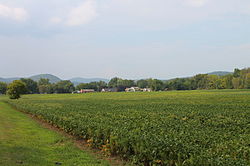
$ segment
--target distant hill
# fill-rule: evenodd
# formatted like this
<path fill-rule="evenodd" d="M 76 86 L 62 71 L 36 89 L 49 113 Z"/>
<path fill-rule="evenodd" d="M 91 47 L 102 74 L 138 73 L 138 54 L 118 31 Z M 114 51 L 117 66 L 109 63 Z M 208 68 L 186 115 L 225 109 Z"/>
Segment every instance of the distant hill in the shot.
<path fill-rule="evenodd" d="M 77 85 L 81 83 L 87 83 L 94 82 L 103 81 L 107 83 L 109 82 L 109 79 L 101 78 L 86 78 L 76 77 L 69 80 L 73 83 L 75 84 L 73 85 Z M 56 83 L 62 80 L 58 77 L 54 75 L 50 74 L 38 74 L 40 75 L 36 75 L 29 77 L 29 78 L 35 81 L 39 81 L 42 78 L 49 79 L 51 83 Z M 224 71 L 217 71 L 213 72 L 207 73 L 209 75 L 214 75 L 223 76 L 228 74 L 232 74 L 232 72 Z M 0 82 L 3 82 L 10 83 L 15 80 L 19 80 L 21 78 L 19 77 L 14 77 L 12 78 L 0 78 Z M 161 80 L 165 82 L 172 80 L 174 79 L 170 79 L 168 80 Z M 190 78 L 188 77 L 182 77 L 185 78 Z"/>
<path fill-rule="evenodd" d="M 216 71 L 214 72 L 207 73 L 205 74 L 212 75 L 223 76 L 226 75 L 231 74 L 234 72 L 222 71 Z M 161 81 L 166 82 L 176 79 L 177 78 L 172 78 L 174 79 L 163 80 Z M 178 77 L 181 78 L 191 78 L 191 76 L 189 77 Z"/>
<path fill-rule="evenodd" d="M 215 75 L 222 76 L 230 74 L 232 74 L 232 72 L 222 71 L 214 71 L 216 72 L 206 73 L 209 75 Z"/>
<path fill-rule="evenodd" d="M 21 78 L 15 77 L 11 78 L 0 78 L 0 82 L 10 83 L 15 80 L 19 80 Z"/>
<path fill-rule="evenodd" d="M 104 78 L 85 78 L 78 77 L 70 79 L 71 82 L 75 84 L 73 85 L 77 85 L 81 83 L 85 83 L 96 82 L 100 81 L 109 82 L 109 80 Z M 62 80 L 58 77 L 54 75 L 50 74 L 38 74 L 40 75 L 36 75 L 29 77 L 27 77 L 35 81 L 38 81 L 42 78 L 49 79 L 51 83 L 56 83 Z M 15 80 L 19 80 L 22 78 L 20 77 L 15 77 L 13 78 L 0 78 L 0 82 L 3 82 L 10 83 Z"/>
<path fill-rule="evenodd" d="M 56 76 L 55 76 L 51 74 L 38 74 L 40 75 L 36 75 L 29 77 L 29 78 L 35 81 L 39 81 L 41 78 L 48 79 L 49 79 L 51 83 L 56 83 L 62 80 Z"/>
<path fill-rule="evenodd" d="M 77 78 L 73 78 L 69 80 L 74 83 L 76 85 L 81 84 L 79 83 L 84 83 L 97 82 L 101 81 L 108 82 L 110 81 L 108 79 L 100 78 L 87 78 L 75 77 Z"/>
<path fill-rule="evenodd" d="M 36 75 L 29 77 L 29 78 L 35 81 L 39 81 L 41 79 L 39 78 L 44 78 L 49 79 L 51 83 L 55 83 L 61 81 L 61 79 L 56 76 L 49 74 L 38 74 L 40 75 Z M 12 78 L 0 78 L 0 82 L 3 82 L 10 83 L 15 80 L 19 80 L 22 78 L 20 77 L 14 77 Z"/>

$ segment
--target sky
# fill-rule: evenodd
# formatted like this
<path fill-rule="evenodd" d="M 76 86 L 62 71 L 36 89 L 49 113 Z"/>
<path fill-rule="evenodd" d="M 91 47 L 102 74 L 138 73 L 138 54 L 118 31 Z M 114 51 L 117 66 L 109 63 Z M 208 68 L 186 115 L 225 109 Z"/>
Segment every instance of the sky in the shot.
<path fill-rule="evenodd" d="M 47 73 L 56 75 L 63 79 L 69 79 L 73 77 L 92 77 L 111 78 L 116 76 L 129 79 L 150 78 L 167 79 L 179 77 L 191 76 L 200 73 L 205 73 L 215 71 L 231 71 L 235 68 L 241 68 L 250 67 L 250 0 L 244 0 L 73 0 L 0 0 L 0 77 L 26 77 L 37 74 Z"/>

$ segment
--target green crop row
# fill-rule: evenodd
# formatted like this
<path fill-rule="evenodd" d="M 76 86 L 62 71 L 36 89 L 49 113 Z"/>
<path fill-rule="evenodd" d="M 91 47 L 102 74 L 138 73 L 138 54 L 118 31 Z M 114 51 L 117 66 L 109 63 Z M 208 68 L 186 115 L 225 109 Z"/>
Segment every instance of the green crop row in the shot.
<path fill-rule="evenodd" d="M 250 91 L 232 91 L 199 91 L 165 92 L 139 93 L 104 93 L 86 94 L 38 95 L 28 95 L 19 100 L 8 100 L 9 103 L 18 108 L 33 114 L 63 129 L 67 132 L 86 140 L 90 146 L 97 147 L 108 155 L 118 155 L 138 165 L 202 165 L 250 165 Z"/>

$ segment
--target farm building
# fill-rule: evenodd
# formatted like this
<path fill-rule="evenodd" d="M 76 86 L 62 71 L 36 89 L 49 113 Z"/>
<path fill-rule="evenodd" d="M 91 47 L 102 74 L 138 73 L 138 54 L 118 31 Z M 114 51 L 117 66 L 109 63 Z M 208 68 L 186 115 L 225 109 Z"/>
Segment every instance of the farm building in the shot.
<path fill-rule="evenodd" d="M 72 94 L 77 94 L 82 93 L 78 90 L 74 91 L 73 90 Z"/>
<path fill-rule="evenodd" d="M 149 88 L 143 88 L 143 90 L 142 88 L 143 92 L 149 92 L 153 91 Z"/>
<path fill-rule="evenodd" d="M 129 88 L 126 88 L 125 91 L 128 92 L 133 92 L 142 91 L 141 88 L 137 87 L 133 87 Z"/>
<path fill-rule="evenodd" d="M 96 91 L 93 89 L 82 89 L 81 88 L 80 93 L 92 93 Z"/>
<path fill-rule="evenodd" d="M 100 91 L 103 92 L 118 92 L 118 88 L 104 88 Z"/>
<path fill-rule="evenodd" d="M 130 88 L 126 88 L 125 91 L 128 92 L 137 92 L 141 91 L 145 92 L 149 92 L 153 91 L 149 88 L 142 88 L 136 87 L 132 87 Z"/>

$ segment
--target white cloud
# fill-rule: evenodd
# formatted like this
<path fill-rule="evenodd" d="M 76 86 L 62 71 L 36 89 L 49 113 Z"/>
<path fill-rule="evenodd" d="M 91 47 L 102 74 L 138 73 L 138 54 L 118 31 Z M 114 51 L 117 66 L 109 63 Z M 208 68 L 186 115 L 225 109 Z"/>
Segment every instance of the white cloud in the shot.
<path fill-rule="evenodd" d="M 103 21 L 103 25 L 107 24 L 116 25 L 120 25 L 124 27 L 129 27 L 129 26 L 137 28 L 137 27 L 145 29 L 156 30 L 160 30 L 170 28 L 174 28 L 179 27 L 185 25 L 189 25 L 196 22 L 203 20 L 216 18 L 220 15 L 224 14 L 224 11 L 222 11 L 220 6 L 216 6 L 213 2 L 216 0 L 154 0 L 156 1 L 150 0 L 109 0 L 109 6 L 104 8 L 99 9 L 101 17 L 105 17 L 105 21 Z M 104 2 L 100 2 L 101 4 L 101 8 L 104 4 Z"/>
<path fill-rule="evenodd" d="M 186 0 L 186 3 L 191 6 L 196 7 L 200 7 L 204 6 L 207 2 L 207 0 Z"/>
<path fill-rule="evenodd" d="M 59 16 L 51 17 L 49 20 L 50 23 L 55 24 L 59 24 L 69 26 L 78 26 L 89 23 L 91 21 L 97 16 L 96 1 L 94 0 L 85 0 L 84 3 L 82 3 L 76 7 L 65 9 L 64 8 L 64 12 Z"/>
<path fill-rule="evenodd" d="M 66 25 L 71 26 L 76 26 L 88 23 L 89 22 L 94 19 L 97 15 L 96 8 L 96 4 L 94 0 L 88 0 L 84 2 L 84 3 L 77 7 L 72 9 L 71 10 L 68 16 L 66 21 Z"/>
<path fill-rule="evenodd" d="M 28 18 L 28 14 L 26 10 L 22 8 L 17 8 L 6 6 L 2 4 L 0 4 L 0 17 L 6 18 L 18 21 L 24 21 Z"/>
<path fill-rule="evenodd" d="M 51 22 L 49 23 L 56 24 L 62 23 L 63 19 L 62 21 L 62 18 L 58 17 L 52 17 L 49 21 Z"/>

